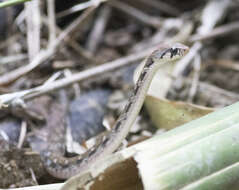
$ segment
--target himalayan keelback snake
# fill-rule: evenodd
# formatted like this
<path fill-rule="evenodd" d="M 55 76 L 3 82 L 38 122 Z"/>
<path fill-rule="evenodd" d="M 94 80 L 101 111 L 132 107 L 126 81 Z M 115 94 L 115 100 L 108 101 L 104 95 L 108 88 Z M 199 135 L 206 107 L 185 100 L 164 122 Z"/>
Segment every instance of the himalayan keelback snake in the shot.
<path fill-rule="evenodd" d="M 46 168 L 49 173 L 54 176 L 61 179 L 65 179 L 77 174 L 82 173 L 88 170 L 92 165 L 101 160 L 106 156 L 114 152 L 119 146 L 126 137 L 138 114 L 142 106 L 149 87 L 154 75 L 158 69 L 162 66 L 173 62 L 180 59 L 187 53 L 189 48 L 186 46 L 178 43 L 171 46 L 165 47 L 162 49 L 157 49 L 148 56 L 145 60 L 145 64 L 143 69 L 139 77 L 134 89 L 133 94 L 130 98 L 122 113 L 116 122 L 110 133 L 103 137 L 100 143 L 90 149 L 85 153 L 81 155 L 71 158 L 60 157 L 54 156 L 54 154 L 50 152 L 46 152 L 42 155 L 44 162 Z"/>

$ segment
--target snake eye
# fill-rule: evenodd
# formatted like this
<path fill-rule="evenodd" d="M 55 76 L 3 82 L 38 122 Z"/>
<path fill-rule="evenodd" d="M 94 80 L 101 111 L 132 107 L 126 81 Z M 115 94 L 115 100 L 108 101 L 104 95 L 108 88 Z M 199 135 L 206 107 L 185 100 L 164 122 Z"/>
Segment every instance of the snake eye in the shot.
<path fill-rule="evenodd" d="M 171 54 L 170 58 L 171 58 L 179 53 L 179 49 L 177 48 L 171 48 Z"/>

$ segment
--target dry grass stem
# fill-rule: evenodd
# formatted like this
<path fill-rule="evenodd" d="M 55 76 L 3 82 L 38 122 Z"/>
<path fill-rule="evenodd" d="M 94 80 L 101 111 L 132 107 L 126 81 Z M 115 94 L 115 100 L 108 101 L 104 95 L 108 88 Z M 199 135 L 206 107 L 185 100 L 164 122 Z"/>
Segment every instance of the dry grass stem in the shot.
<path fill-rule="evenodd" d="M 162 23 L 160 18 L 158 17 L 156 17 L 150 16 L 143 12 L 138 9 L 135 8 L 125 3 L 118 1 L 109 1 L 108 4 L 124 12 L 133 17 L 139 21 L 147 25 L 149 25 L 158 28 Z"/>
<path fill-rule="evenodd" d="M 40 30 L 41 26 L 40 15 L 40 2 L 39 0 L 35 0 L 27 3 L 25 3 L 25 18 L 27 25 L 27 42 L 29 59 L 31 62 L 38 53 L 39 53 L 40 49 Z"/>
<path fill-rule="evenodd" d="M 232 22 L 234 23 L 227 24 L 217 27 L 208 33 L 206 34 L 196 34 L 192 36 L 191 37 L 189 40 L 190 42 L 201 41 L 202 41 L 218 37 L 219 36 L 221 36 L 229 34 L 233 32 L 239 31 L 239 22 Z"/>
<path fill-rule="evenodd" d="M 49 36 L 49 45 L 53 44 L 53 43 L 56 39 L 56 25 L 55 10 L 55 0 L 47 0 L 47 4 L 48 20 Z"/>
<path fill-rule="evenodd" d="M 24 75 L 32 71 L 33 70 L 42 63 L 54 55 L 62 41 L 74 30 L 78 27 L 79 27 L 82 22 L 94 11 L 96 7 L 91 7 L 88 9 L 81 15 L 71 24 L 63 31 L 49 48 L 46 49 L 48 50 L 41 50 L 37 56 L 35 56 L 33 60 L 27 65 L 21 67 L 6 74 L 2 76 L 0 76 L 0 86 L 3 86 L 8 84 L 14 81 Z"/>

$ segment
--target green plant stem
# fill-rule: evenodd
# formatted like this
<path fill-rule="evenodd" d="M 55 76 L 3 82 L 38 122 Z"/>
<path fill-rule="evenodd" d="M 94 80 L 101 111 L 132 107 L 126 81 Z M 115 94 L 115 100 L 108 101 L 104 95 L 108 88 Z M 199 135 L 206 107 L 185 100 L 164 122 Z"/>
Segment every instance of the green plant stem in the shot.
<path fill-rule="evenodd" d="M 22 3 L 29 1 L 32 1 L 30 0 L 7 0 L 9 1 L 5 1 L 1 3 L 0 4 L 0 8 L 2 8 L 6 7 L 11 6 Z"/>
<path fill-rule="evenodd" d="M 185 190 L 198 190 L 215 189 L 219 190 L 228 189 L 227 187 L 234 185 L 238 180 L 238 175 L 234 175 L 239 169 L 238 163 L 239 157 L 239 142 L 238 138 L 239 130 L 239 102 L 207 115 L 199 119 L 190 122 L 161 135 L 158 135 L 146 141 L 131 147 L 127 150 L 133 149 L 138 150 L 137 154 L 134 156 L 141 174 L 141 178 L 144 184 L 144 189 L 157 190 L 172 190 L 176 189 Z M 217 182 L 218 179 L 220 183 Z"/>

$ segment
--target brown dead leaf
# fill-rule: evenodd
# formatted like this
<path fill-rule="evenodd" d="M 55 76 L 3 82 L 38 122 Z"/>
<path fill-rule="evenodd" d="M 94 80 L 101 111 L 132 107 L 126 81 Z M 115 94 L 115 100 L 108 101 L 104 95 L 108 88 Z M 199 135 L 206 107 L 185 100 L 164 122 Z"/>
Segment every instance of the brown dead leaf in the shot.
<path fill-rule="evenodd" d="M 152 121 L 156 127 L 160 128 L 164 128 L 168 130 L 176 127 L 183 124 L 207 114 L 213 111 L 215 110 L 211 108 L 210 108 L 187 103 L 183 102 L 175 101 L 171 101 L 163 99 L 161 99 L 151 96 L 147 96 L 146 99 L 145 104 Z"/>

